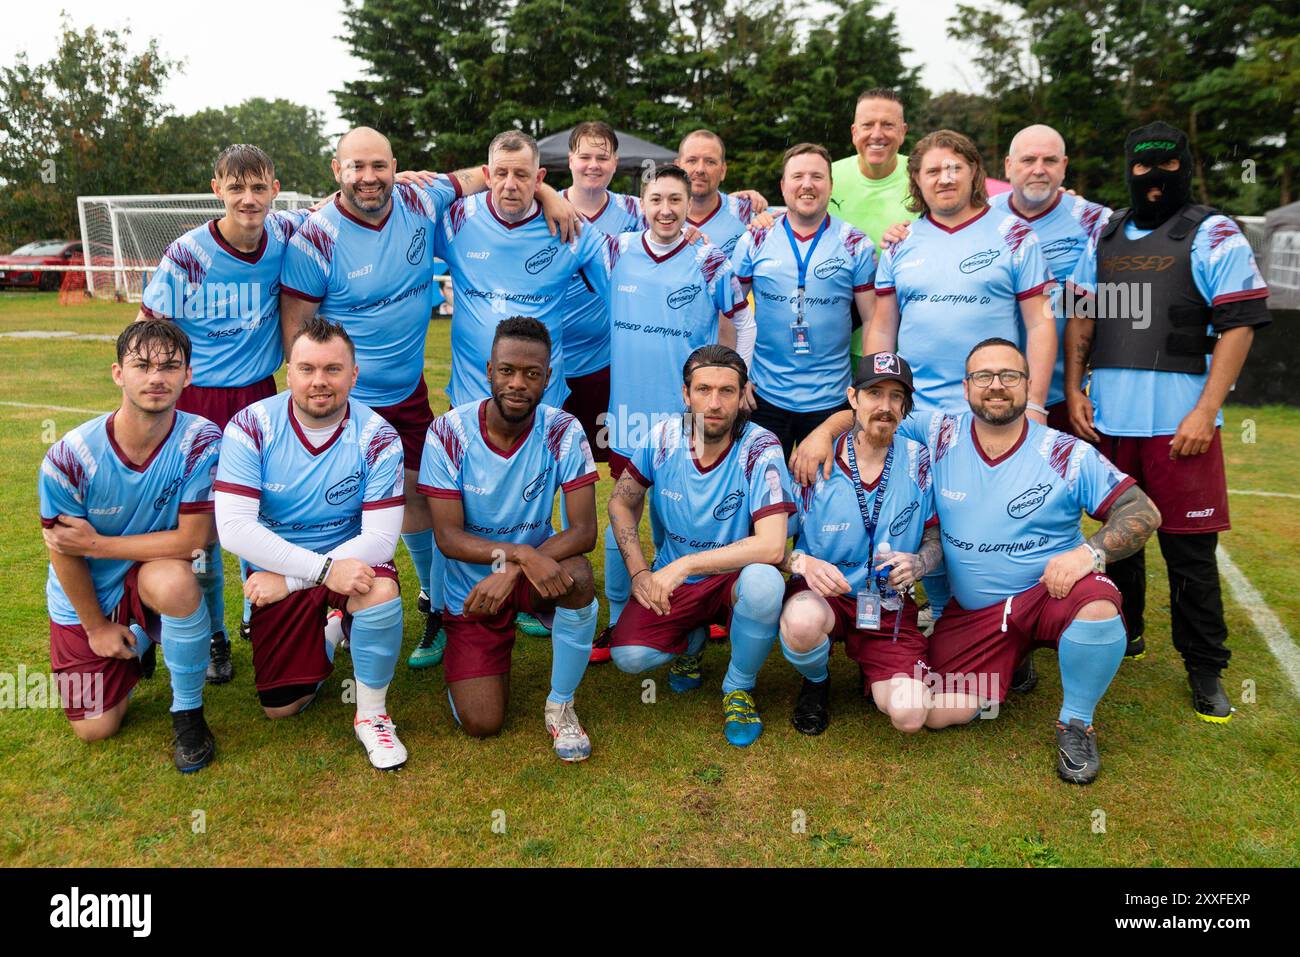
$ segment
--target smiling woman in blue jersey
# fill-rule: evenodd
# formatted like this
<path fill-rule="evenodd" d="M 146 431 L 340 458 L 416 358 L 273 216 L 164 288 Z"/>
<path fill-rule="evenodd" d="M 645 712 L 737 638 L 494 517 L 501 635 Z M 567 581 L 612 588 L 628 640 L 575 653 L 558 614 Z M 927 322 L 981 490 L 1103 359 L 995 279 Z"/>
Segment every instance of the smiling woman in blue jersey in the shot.
<path fill-rule="evenodd" d="M 744 291 L 754 293 L 757 334 L 751 367 L 752 381 L 746 400 L 753 421 L 777 435 L 786 454 L 833 411 L 848 407 L 844 399 L 850 380 L 851 305 L 856 302 L 860 314 L 871 314 L 876 260 L 874 244 L 863 232 L 827 213 L 832 187 L 830 154 L 820 145 L 801 143 L 784 154 L 781 186 L 787 209 L 771 227 L 743 234 L 733 254 L 733 265 Z"/>

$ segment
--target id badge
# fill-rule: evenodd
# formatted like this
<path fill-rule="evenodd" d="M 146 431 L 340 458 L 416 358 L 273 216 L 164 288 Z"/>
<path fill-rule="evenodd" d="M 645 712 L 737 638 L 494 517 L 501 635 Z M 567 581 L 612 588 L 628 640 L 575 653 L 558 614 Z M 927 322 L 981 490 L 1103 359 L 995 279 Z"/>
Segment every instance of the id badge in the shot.
<path fill-rule="evenodd" d="M 858 592 L 856 596 L 856 627 L 859 631 L 874 630 L 879 630 L 881 623 L 881 602 L 880 595 L 874 592 Z"/>
<path fill-rule="evenodd" d="M 807 355 L 811 353 L 811 344 L 809 336 L 809 328 L 807 324 L 796 321 L 790 324 L 793 355 Z"/>

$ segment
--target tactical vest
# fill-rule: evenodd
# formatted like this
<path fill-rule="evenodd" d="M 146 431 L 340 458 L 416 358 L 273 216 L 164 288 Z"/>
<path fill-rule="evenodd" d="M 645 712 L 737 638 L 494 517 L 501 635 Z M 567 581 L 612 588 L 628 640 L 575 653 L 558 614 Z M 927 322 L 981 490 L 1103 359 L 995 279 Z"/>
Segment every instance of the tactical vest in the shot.
<path fill-rule="evenodd" d="M 1100 235 L 1097 254 L 1097 293 L 1094 308 L 1096 324 L 1090 362 L 1092 368 L 1130 368 L 1203 375 L 1207 368 L 1205 356 L 1213 351 L 1216 339 L 1206 333 L 1212 311 L 1196 287 L 1193 276 L 1191 241 L 1199 224 L 1218 211 L 1204 205 L 1188 205 L 1140 240 L 1126 238 L 1123 227 L 1130 211 L 1124 208 L 1114 212 Z M 1144 303 L 1143 316 L 1137 315 L 1137 307 Z"/>

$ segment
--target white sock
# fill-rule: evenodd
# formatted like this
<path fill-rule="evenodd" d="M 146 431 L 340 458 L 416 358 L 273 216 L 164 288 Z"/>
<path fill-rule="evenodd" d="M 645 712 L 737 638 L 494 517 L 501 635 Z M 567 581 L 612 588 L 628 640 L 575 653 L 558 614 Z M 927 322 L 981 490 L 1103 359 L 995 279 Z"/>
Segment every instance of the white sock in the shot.
<path fill-rule="evenodd" d="M 386 713 L 386 694 L 388 685 L 378 688 L 373 688 L 357 680 L 357 716 L 364 719 Z"/>

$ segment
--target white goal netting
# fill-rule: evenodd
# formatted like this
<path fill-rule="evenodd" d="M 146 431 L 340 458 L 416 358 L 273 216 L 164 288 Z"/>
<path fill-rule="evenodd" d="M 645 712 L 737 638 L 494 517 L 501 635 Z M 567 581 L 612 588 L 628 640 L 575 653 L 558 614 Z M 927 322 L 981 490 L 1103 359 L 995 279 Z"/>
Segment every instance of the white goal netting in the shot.
<path fill-rule="evenodd" d="M 168 245 L 187 231 L 223 214 L 221 199 L 212 194 L 169 194 L 165 195 L 78 196 L 78 209 L 85 264 L 85 290 L 93 296 L 137 302 L 141 299 L 144 287 Z M 275 209 L 294 209 L 312 205 L 316 201 L 312 197 L 293 192 L 281 192 L 274 202 Z"/>

